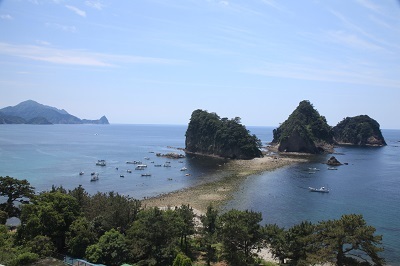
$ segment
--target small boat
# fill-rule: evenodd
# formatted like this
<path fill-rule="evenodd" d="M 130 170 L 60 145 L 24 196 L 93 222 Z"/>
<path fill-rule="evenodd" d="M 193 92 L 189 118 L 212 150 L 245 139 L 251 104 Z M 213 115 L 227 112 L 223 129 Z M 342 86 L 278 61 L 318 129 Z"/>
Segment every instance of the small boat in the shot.
<path fill-rule="evenodd" d="M 121 174 L 120 177 L 123 178 L 124 178 L 124 175 Z"/>
<path fill-rule="evenodd" d="M 92 176 L 96 175 L 96 173 L 94 172 L 92 172 L 91 175 Z"/>
<path fill-rule="evenodd" d="M 165 164 L 162 166 L 167 167 L 171 167 L 171 165 L 169 164 Z"/>
<path fill-rule="evenodd" d="M 137 166 L 136 165 L 135 170 L 144 170 L 144 167 L 140 166 Z"/>
<path fill-rule="evenodd" d="M 328 170 L 338 170 L 338 168 L 334 167 L 328 167 Z"/>
<path fill-rule="evenodd" d="M 147 168 L 146 167 L 148 166 L 144 164 L 138 164 L 137 167 Z"/>
<path fill-rule="evenodd" d="M 309 188 L 310 192 L 318 192 L 325 193 L 329 193 L 329 189 L 325 187 L 316 188 L 310 187 Z"/>
<path fill-rule="evenodd" d="M 151 176 L 151 174 L 147 173 L 143 174 L 140 175 L 142 176 Z"/>
<path fill-rule="evenodd" d="M 161 167 L 163 165 L 159 164 L 156 164 L 153 166 L 157 167 Z"/>
<path fill-rule="evenodd" d="M 98 174 L 96 174 L 92 176 L 90 180 L 92 182 L 100 180 L 99 179 Z"/>
<path fill-rule="evenodd" d="M 97 166 L 106 166 L 106 161 L 104 160 L 98 160 L 96 163 Z"/>
<path fill-rule="evenodd" d="M 315 168 L 308 168 L 309 171 L 318 171 L 321 169 Z"/>
<path fill-rule="evenodd" d="M 129 169 L 128 168 L 127 173 L 131 173 L 133 172 Z"/>
<path fill-rule="evenodd" d="M 80 173 L 79 171 L 79 175 L 84 175 L 84 172 L 82 170 Z"/>
<path fill-rule="evenodd" d="M 181 171 L 186 171 L 188 169 L 186 167 L 182 167 L 180 170 Z"/>
<path fill-rule="evenodd" d="M 192 175 L 188 173 L 186 174 L 184 175 L 186 176 L 190 176 Z"/>
<path fill-rule="evenodd" d="M 148 157 L 144 157 L 145 160 L 150 160 L 150 158 Z"/>

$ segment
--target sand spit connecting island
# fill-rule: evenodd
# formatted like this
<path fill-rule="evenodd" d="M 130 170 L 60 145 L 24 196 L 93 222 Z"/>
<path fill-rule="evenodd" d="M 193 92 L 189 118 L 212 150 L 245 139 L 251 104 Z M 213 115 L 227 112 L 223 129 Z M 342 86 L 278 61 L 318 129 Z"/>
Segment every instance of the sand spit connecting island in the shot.
<path fill-rule="evenodd" d="M 251 160 L 232 160 L 221 166 L 221 170 L 215 176 L 214 181 L 201 184 L 170 193 L 160 195 L 142 200 L 142 206 L 146 208 L 151 207 L 174 207 L 188 204 L 199 212 L 204 213 L 210 204 L 217 208 L 221 206 L 233 197 L 233 195 L 238 189 L 241 183 L 247 178 L 266 171 L 271 171 L 289 165 L 308 161 L 304 158 L 279 156 L 275 155 L 267 155 L 261 158 L 255 158 Z"/>

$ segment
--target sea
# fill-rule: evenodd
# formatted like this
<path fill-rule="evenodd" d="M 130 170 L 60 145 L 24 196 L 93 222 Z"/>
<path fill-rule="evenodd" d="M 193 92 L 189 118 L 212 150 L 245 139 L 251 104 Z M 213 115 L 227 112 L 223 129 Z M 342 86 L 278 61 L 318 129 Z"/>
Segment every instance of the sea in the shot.
<path fill-rule="evenodd" d="M 20 179 L 27 179 L 37 192 L 50 190 L 53 185 L 71 189 L 82 185 L 89 194 L 112 191 L 138 199 L 155 196 L 212 181 L 219 176 L 224 161 L 207 157 L 189 155 L 179 159 L 170 159 L 156 154 L 178 153 L 184 155 L 186 125 L 113 125 L 0 125 L 0 176 L 9 176 Z M 272 171 L 250 176 L 245 179 L 233 197 L 222 209 L 227 210 L 233 208 L 243 210 L 248 209 L 263 213 L 263 223 L 273 223 L 286 228 L 307 220 L 315 223 L 322 220 L 339 219 L 344 214 L 362 214 L 367 223 L 377 228 L 376 234 L 383 235 L 383 246 L 386 250 L 381 254 L 386 260 L 388 265 L 400 265 L 400 130 L 388 130 L 382 129 L 382 133 L 388 145 L 384 147 L 337 147 L 334 154 L 310 156 L 308 162 L 295 164 Z M 257 135 L 265 146 L 271 141 L 273 127 L 247 127 L 251 133 Z M 344 164 L 330 171 L 325 162 L 333 155 Z M 323 187 L 329 188 L 330 193 L 320 193 L 310 192 L 308 187 Z M 126 162 L 140 161 L 148 166 L 141 170 L 134 170 L 137 165 Z M 97 160 L 106 160 L 106 166 L 96 166 Z M 91 181 L 91 173 L 95 173 L 100 178 L 96 181 Z"/>

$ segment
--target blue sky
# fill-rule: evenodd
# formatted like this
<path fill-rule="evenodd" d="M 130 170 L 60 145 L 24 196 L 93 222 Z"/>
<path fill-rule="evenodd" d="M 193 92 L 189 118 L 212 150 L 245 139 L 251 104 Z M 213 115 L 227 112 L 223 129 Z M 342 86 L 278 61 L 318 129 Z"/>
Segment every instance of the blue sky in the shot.
<path fill-rule="evenodd" d="M 366 114 L 377 120 L 384 129 L 400 127 L 400 2 L 393 0 L 377 1 L 367 0 L 282 1 L 266 0 L 165 0 L 121 1 L 97 0 L 79 1 L 57 0 L 0 0 L 0 108 L 13 105 L 28 99 L 63 109 L 81 118 L 96 119 L 105 114 L 112 123 L 167 124 L 187 124 L 193 109 L 202 109 L 217 113 L 222 117 L 241 117 L 243 124 L 250 126 L 276 126 L 287 118 L 301 100 L 309 100 L 320 113 L 326 117 L 330 125 L 335 125 L 345 117 Z"/>

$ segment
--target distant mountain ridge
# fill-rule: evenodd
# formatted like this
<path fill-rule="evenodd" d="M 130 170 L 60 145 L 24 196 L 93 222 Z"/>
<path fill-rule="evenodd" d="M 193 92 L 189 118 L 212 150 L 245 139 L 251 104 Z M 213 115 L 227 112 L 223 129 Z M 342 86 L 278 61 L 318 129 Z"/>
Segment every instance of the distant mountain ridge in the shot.
<path fill-rule="evenodd" d="M 18 104 L 15 106 L 11 106 L 0 109 L 0 124 L 109 124 L 108 119 L 104 116 L 97 120 L 81 119 L 68 113 L 66 110 L 41 104 L 35 101 L 31 100 L 27 100 Z"/>

